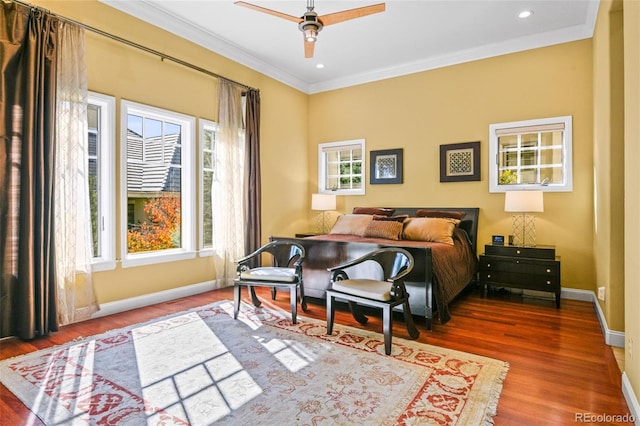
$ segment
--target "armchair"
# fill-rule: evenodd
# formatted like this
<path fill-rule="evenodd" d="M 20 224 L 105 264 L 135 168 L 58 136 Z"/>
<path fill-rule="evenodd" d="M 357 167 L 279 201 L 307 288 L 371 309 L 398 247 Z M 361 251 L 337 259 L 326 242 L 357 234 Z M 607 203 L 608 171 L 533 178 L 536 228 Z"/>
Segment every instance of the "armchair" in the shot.
<path fill-rule="evenodd" d="M 253 288 L 256 286 L 271 287 L 272 297 L 275 301 L 277 287 L 286 287 L 290 289 L 292 321 L 295 325 L 297 318 L 298 293 L 303 311 L 307 310 L 304 291 L 302 272 L 302 264 L 306 255 L 304 247 L 298 243 L 289 241 L 272 241 L 250 254 L 237 261 L 237 277 L 234 281 L 234 319 L 237 319 L 241 300 L 241 286 L 248 287 L 254 306 L 258 307 L 262 304 L 257 297 Z M 272 255 L 272 266 L 264 267 L 251 267 L 251 261 L 260 257 L 264 252 Z"/>
<path fill-rule="evenodd" d="M 327 334 L 332 334 L 335 314 L 335 299 L 346 300 L 355 319 L 363 325 L 369 320 L 360 310 L 358 304 L 382 308 L 383 312 L 383 331 L 386 355 L 391 355 L 392 331 L 392 311 L 395 306 L 402 305 L 407 330 L 411 338 L 417 338 L 419 334 L 412 317 L 409 302 L 409 295 L 405 288 L 404 277 L 411 272 L 414 266 L 413 256 L 405 249 L 394 247 L 389 247 L 373 251 L 355 260 L 328 269 L 331 274 L 331 287 L 327 291 Z M 345 269 L 368 261 L 376 262 L 382 270 L 382 279 L 378 275 L 374 278 L 360 278 L 350 279 Z"/>

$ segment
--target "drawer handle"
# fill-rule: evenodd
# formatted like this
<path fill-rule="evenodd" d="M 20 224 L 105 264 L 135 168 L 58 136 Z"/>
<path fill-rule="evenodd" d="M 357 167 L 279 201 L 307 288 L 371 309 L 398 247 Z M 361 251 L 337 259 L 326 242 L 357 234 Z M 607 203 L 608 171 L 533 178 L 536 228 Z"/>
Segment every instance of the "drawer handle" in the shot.
<path fill-rule="evenodd" d="M 551 270 L 549 269 L 546 270 L 547 273 L 551 273 Z"/>
<path fill-rule="evenodd" d="M 551 285 L 551 281 L 547 281 L 546 283 L 547 285 Z"/>
<path fill-rule="evenodd" d="M 491 266 L 490 262 L 489 264 L 488 262 L 487 267 L 490 268 Z"/>
<path fill-rule="evenodd" d="M 519 250 L 517 250 L 516 253 L 519 254 L 522 252 Z"/>
<path fill-rule="evenodd" d="M 519 264 L 521 262 L 518 260 L 516 260 L 516 264 Z"/>
<path fill-rule="evenodd" d="M 489 274 L 488 273 L 487 278 L 491 278 L 491 275 Z"/>

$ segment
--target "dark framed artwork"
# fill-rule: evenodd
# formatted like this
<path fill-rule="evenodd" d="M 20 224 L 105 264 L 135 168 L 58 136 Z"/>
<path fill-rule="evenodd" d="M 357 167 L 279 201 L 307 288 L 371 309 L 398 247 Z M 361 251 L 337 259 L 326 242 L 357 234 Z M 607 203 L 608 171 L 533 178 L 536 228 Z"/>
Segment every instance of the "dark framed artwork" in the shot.
<path fill-rule="evenodd" d="M 370 184 L 399 184 L 403 183 L 403 149 L 392 149 L 388 150 L 383 150 L 371 151 L 370 156 Z"/>
<path fill-rule="evenodd" d="M 480 181 L 480 142 L 474 142 L 440 145 L 440 182 L 478 181 Z"/>

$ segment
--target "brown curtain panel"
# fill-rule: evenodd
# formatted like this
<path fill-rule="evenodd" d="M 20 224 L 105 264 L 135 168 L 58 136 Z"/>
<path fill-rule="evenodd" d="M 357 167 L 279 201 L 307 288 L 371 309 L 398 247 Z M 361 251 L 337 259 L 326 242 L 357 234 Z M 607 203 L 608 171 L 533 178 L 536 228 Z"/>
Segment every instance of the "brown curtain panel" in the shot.
<path fill-rule="evenodd" d="M 31 339 L 57 330 L 53 233 L 54 227 L 53 204 L 54 168 L 56 53 L 58 19 L 40 10 L 13 3 L 1 2 L 0 31 L 0 105 L 3 116 L 0 122 L 0 138 L 2 145 L 0 156 L 0 289 L 0 337 L 16 335 L 24 339 Z"/>
<path fill-rule="evenodd" d="M 246 253 L 251 253 L 256 250 L 261 246 L 261 181 L 260 158 L 260 94 L 258 90 L 251 89 L 246 92 L 246 115 L 245 136 L 246 140 L 245 153 L 245 165 L 246 169 L 245 178 L 245 203 L 244 203 L 246 223 L 245 238 L 245 249 Z"/>

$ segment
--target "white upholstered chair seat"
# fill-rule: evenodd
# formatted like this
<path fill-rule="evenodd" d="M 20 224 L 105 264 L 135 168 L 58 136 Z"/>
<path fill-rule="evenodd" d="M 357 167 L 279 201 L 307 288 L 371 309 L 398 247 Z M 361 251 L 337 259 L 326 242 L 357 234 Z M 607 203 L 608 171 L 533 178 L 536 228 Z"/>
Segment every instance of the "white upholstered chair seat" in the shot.
<path fill-rule="evenodd" d="M 298 278 L 296 274 L 296 270 L 294 268 L 276 267 L 259 267 L 240 272 L 240 277 L 242 280 L 255 281 L 286 282 L 296 282 Z"/>
<path fill-rule="evenodd" d="M 333 290 L 350 294 L 374 300 L 387 301 L 391 300 L 391 282 L 368 279 L 349 279 L 336 281 L 332 285 Z"/>

